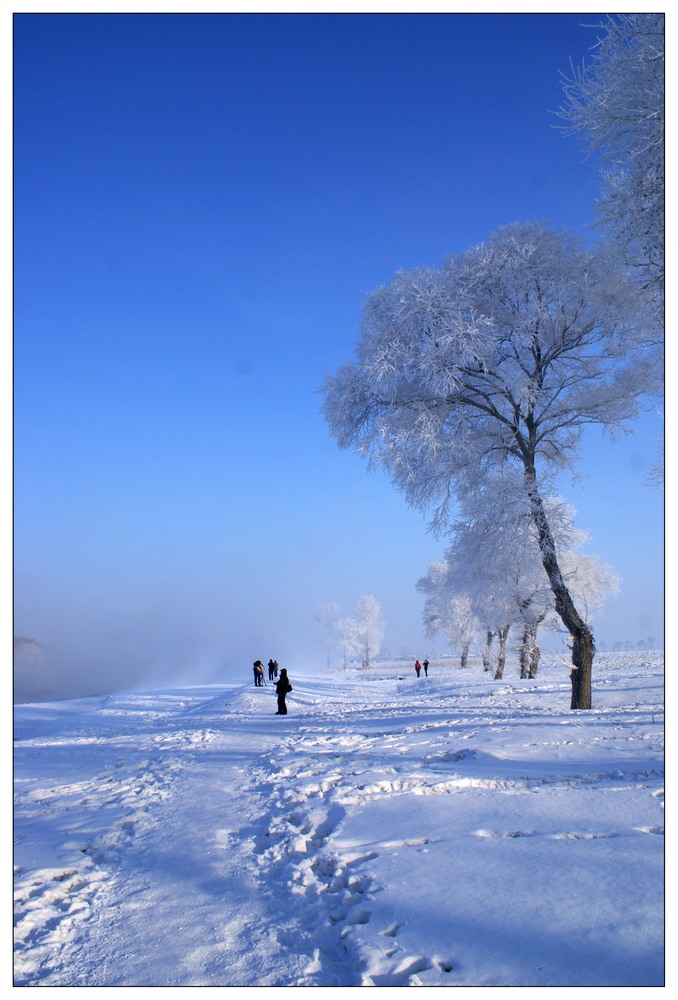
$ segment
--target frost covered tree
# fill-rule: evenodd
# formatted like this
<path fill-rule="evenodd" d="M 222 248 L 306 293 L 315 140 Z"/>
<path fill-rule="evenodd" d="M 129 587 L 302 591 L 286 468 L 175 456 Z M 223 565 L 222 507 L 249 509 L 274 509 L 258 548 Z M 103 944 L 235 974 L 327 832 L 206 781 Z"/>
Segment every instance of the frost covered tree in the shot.
<path fill-rule="evenodd" d="M 460 647 L 460 665 L 463 669 L 467 666 L 470 647 L 477 639 L 481 626 L 475 615 L 472 600 L 467 594 L 451 588 L 448 583 L 450 567 L 446 562 L 439 562 L 431 565 L 426 576 L 417 582 L 417 588 L 426 595 L 422 617 L 425 634 L 430 637 L 442 632 L 451 648 Z"/>
<path fill-rule="evenodd" d="M 590 60 L 563 77 L 565 101 L 557 113 L 567 122 L 564 132 L 578 135 L 587 150 L 599 158 L 602 170 L 603 188 L 598 205 L 599 222 L 626 264 L 639 274 L 642 284 L 656 294 L 656 303 L 661 308 L 664 286 L 665 118 L 665 64 L 664 13 L 628 13 L 611 15 L 603 23 L 593 26 L 599 35 Z"/>
<path fill-rule="evenodd" d="M 521 661 L 530 664 L 534 673 L 538 666 L 537 630 L 554 606 L 552 592 L 542 564 L 536 529 L 516 469 L 509 469 L 500 476 L 485 475 L 478 483 L 466 483 L 460 491 L 460 518 L 453 527 L 454 544 L 445 554 L 449 564 L 460 568 L 464 576 L 472 580 L 475 605 L 488 628 L 488 639 L 498 636 L 499 648 L 495 678 L 503 676 L 508 627 L 518 624 L 521 628 Z M 560 551 L 569 536 L 570 524 L 559 501 L 547 496 L 544 501 L 555 541 Z M 501 628 L 492 627 L 498 621 L 502 623 Z"/>
<path fill-rule="evenodd" d="M 466 665 L 470 644 L 482 634 L 485 638 L 483 653 L 484 670 L 490 670 L 492 648 L 496 637 L 498 642 L 494 674 L 496 679 L 502 678 L 506 659 L 506 648 L 511 625 L 519 620 L 524 610 L 524 605 L 520 603 L 526 587 L 519 589 L 515 567 L 520 558 L 501 561 L 495 553 L 483 545 L 482 533 L 477 530 L 478 525 L 459 524 L 455 525 L 455 543 L 446 550 L 444 560 L 431 565 L 425 577 L 418 581 L 417 588 L 426 595 L 423 615 L 424 625 L 428 635 L 444 630 L 449 642 L 460 644 L 462 651 L 462 666 Z M 543 590 L 548 581 L 539 563 L 540 581 Z"/>
<path fill-rule="evenodd" d="M 328 672 L 331 667 L 332 654 L 340 644 L 341 638 L 340 622 L 342 613 L 340 605 L 334 601 L 321 605 L 317 610 L 315 616 L 321 635 L 321 641 L 326 657 L 326 665 Z"/>
<path fill-rule="evenodd" d="M 519 626 L 521 630 L 519 654 L 521 677 L 536 677 L 539 663 L 538 628 L 557 628 L 552 589 L 543 568 L 536 527 L 519 486 L 519 479 L 514 473 L 500 477 L 488 477 L 486 481 L 464 489 L 460 496 L 460 517 L 452 527 L 453 543 L 446 551 L 444 562 L 435 564 L 418 586 L 428 594 L 433 604 L 445 604 L 461 593 L 471 601 L 475 614 L 486 630 L 487 641 L 483 659 L 486 670 L 490 668 L 490 647 L 495 637 L 500 639 L 495 678 L 503 676 L 508 627 Z M 579 551 L 587 540 L 587 534 L 574 526 L 574 510 L 559 497 L 547 496 L 544 501 L 565 580 L 586 622 L 591 626 L 593 613 L 601 608 L 609 595 L 618 589 L 618 579 L 611 569 L 593 557 Z"/>
<path fill-rule="evenodd" d="M 591 623 L 598 612 L 602 611 L 609 597 L 619 592 L 621 581 L 617 573 L 608 565 L 599 561 L 597 557 L 577 550 L 573 550 L 563 554 L 562 563 L 564 576 L 587 622 Z M 584 535 L 584 541 L 588 536 Z"/>
<path fill-rule="evenodd" d="M 354 656 L 354 635 L 355 631 L 353 618 L 345 617 L 338 621 L 338 628 L 342 653 L 343 663 L 343 669 L 347 671 L 349 664 L 349 660 Z"/>
<path fill-rule="evenodd" d="M 353 617 L 343 621 L 343 632 L 346 652 L 354 657 L 360 659 L 365 668 L 369 668 L 371 657 L 377 656 L 384 633 L 384 624 L 381 614 L 380 606 L 372 595 L 364 595 L 359 598 Z"/>
<path fill-rule="evenodd" d="M 536 526 L 520 482 L 518 469 L 508 468 L 500 475 L 486 475 L 477 482 L 466 482 L 459 492 L 460 516 L 452 528 L 454 543 L 445 555 L 450 567 L 459 567 L 449 578 L 450 585 L 463 586 L 469 577 L 473 582 L 472 592 L 477 611 L 486 625 L 491 626 L 498 620 L 521 628 L 520 654 L 521 676 L 536 677 L 539 661 L 538 630 L 544 623 L 551 624 L 554 610 L 553 593 L 543 567 Z M 544 503 L 560 563 L 579 544 L 583 543 L 585 535 L 573 526 L 574 511 L 557 496 L 545 496 Z M 489 627 L 487 635 L 490 642 L 496 634 L 501 642 L 495 678 L 502 677 L 507 630 Z"/>
<path fill-rule="evenodd" d="M 340 447 L 351 447 L 385 468 L 411 505 L 433 512 L 432 527 L 446 528 L 457 492 L 469 479 L 514 466 L 520 470 L 520 486 L 536 528 L 542 563 L 548 577 L 556 610 L 572 639 L 572 709 L 591 708 L 591 672 L 595 649 L 593 633 L 574 602 L 560 566 L 542 487 L 548 474 L 576 469 L 582 430 L 589 424 L 600 424 L 612 433 L 638 414 L 644 395 L 656 391 L 660 372 L 634 308 L 636 298 L 622 274 L 572 236 L 537 223 L 524 223 L 501 228 L 488 241 L 449 259 L 442 267 L 398 272 L 391 284 L 368 295 L 355 359 L 323 382 L 325 417 Z"/>
<path fill-rule="evenodd" d="M 431 636 L 443 631 L 450 646 L 459 646 L 461 650 L 461 666 L 466 667 L 470 647 L 482 634 L 485 638 L 483 660 L 485 669 L 490 669 L 491 650 L 494 638 L 499 639 L 494 676 L 501 676 L 513 610 L 513 603 L 504 587 L 492 587 L 485 575 L 486 586 L 480 586 L 471 566 L 463 562 L 463 557 L 452 548 L 446 551 L 444 559 L 429 566 L 427 574 L 417 582 L 417 589 L 426 595 L 422 617 L 426 634 Z"/>

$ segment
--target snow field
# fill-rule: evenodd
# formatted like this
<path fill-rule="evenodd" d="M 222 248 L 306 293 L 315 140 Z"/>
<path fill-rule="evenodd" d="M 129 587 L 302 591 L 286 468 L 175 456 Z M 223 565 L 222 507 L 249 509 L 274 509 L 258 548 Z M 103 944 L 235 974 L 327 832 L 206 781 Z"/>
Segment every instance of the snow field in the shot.
<path fill-rule="evenodd" d="M 569 712 L 569 679 L 561 664 L 545 665 L 535 681 L 506 678 L 499 683 L 478 671 L 442 670 L 419 680 L 397 668 L 328 677 L 291 674 L 290 716 L 276 717 L 272 687 L 195 688 L 16 708 L 15 983 L 38 985 L 482 986 L 657 985 L 663 981 L 663 658 L 659 655 L 598 654 L 593 711 Z"/>

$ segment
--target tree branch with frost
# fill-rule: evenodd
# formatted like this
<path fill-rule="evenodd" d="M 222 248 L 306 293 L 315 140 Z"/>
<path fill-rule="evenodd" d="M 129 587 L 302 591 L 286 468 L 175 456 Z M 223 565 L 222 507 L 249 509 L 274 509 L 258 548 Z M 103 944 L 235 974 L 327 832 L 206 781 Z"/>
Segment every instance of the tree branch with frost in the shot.
<path fill-rule="evenodd" d="M 602 191 L 597 208 L 599 226 L 622 263 L 638 274 L 641 288 L 647 291 L 658 329 L 662 324 L 664 287 L 665 109 L 665 62 L 664 13 L 630 13 L 610 15 L 601 23 L 592 26 L 599 36 L 588 61 L 577 67 L 571 66 L 569 75 L 561 75 L 565 100 L 556 113 L 566 124 L 560 127 L 566 135 L 576 135 L 589 153 L 598 156 L 601 167 Z"/>

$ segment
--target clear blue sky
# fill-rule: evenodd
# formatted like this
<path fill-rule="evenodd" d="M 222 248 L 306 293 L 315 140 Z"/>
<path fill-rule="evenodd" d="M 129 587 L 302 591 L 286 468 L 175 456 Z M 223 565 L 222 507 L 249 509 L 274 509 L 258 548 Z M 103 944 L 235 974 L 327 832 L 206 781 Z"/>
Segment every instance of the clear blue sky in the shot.
<path fill-rule="evenodd" d="M 559 72 L 582 60 L 594 42 L 596 14 L 342 15 L 27 15 L 14 19 L 14 630 L 51 648 L 55 668 L 88 677 L 110 674 L 123 683 L 176 673 L 208 680 L 248 672 L 253 659 L 274 657 L 291 669 L 323 663 L 313 616 L 320 604 L 337 600 L 348 615 L 361 594 L 374 594 L 386 620 L 385 646 L 425 654 L 441 642 L 423 642 L 417 581 L 444 549 L 381 473 L 369 474 L 360 458 L 338 450 L 320 415 L 319 384 L 354 350 L 364 295 L 402 267 L 436 263 L 513 221 L 540 219 L 587 234 L 598 189 L 598 170 L 550 112 L 562 101 Z M 591 436 L 582 468 L 586 484 L 563 488 L 593 540 L 589 549 L 623 576 L 623 590 L 597 625 L 598 643 L 663 637 L 663 499 L 643 481 L 658 454 L 659 418 L 613 449 Z"/>

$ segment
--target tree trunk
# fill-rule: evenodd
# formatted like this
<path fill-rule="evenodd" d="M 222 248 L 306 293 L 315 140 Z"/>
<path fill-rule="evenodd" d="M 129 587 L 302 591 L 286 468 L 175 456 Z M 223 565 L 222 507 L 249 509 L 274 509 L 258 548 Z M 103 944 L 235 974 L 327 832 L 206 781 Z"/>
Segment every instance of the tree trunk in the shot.
<path fill-rule="evenodd" d="M 486 643 L 483 649 L 482 658 L 484 671 L 489 671 L 491 668 L 490 655 L 493 636 L 493 632 L 489 629 L 486 634 Z"/>
<path fill-rule="evenodd" d="M 495 669 L 494 679 L 502 679 L 506 660 L 506 646 L 510 625 L 507 625 L 498 631 L 499 645 L 496 670 Z"/>
<path fill-rule="evenodd" d="M 539 662 L 540 652 L 536 642 L 536 638 L 538 629 L 538 622 L 532 621 L 523 625 L 523 629 L 520 653 L 520 677 L 526 679 L 532 679 L 536 676 Z"/>
<path fill-rule="evenodd" d="M 530 646 L 529 643 L 529 628 L 527 624 L 523 624 L 521 643 L 519 656 L 520 674 L 520 679 L 527 679 L 529 675 Z"/>
<path fill-rule="evenodd" d="M 586 626 L 577 637 L 573 636 L 572 655 L 573 668 L 570 675 L 572 687 L 571 709 L 591 709 L 591 686 L 592 664 L 595 653 L 595 646 L 592 634 Z"/>
<path fill-rule="evenodd" d="M 550 582 L 556 610 L 572 638 L 572 660 L 573 668 L 570 675 L 572 688 L 571 709 L 591 709 L 591 683 L 592 665 L 595 654 L 595 645 L 592 632 L 577 611 L 563 578 L 557 559 L 554 540 L 538 488 L 535 469 L 533 463 L 525 462 L 525 481 L 532 514 L 537 529 L 543 565 Z"/>
<path fill-rule="evenodd" d="M 462 645 L 461 658 L 461 662 L 460 664 L 462 668 L 466 668 L 468 664 L 468 659 L 469 649 L 470 643 L 466 643 Z"/>

